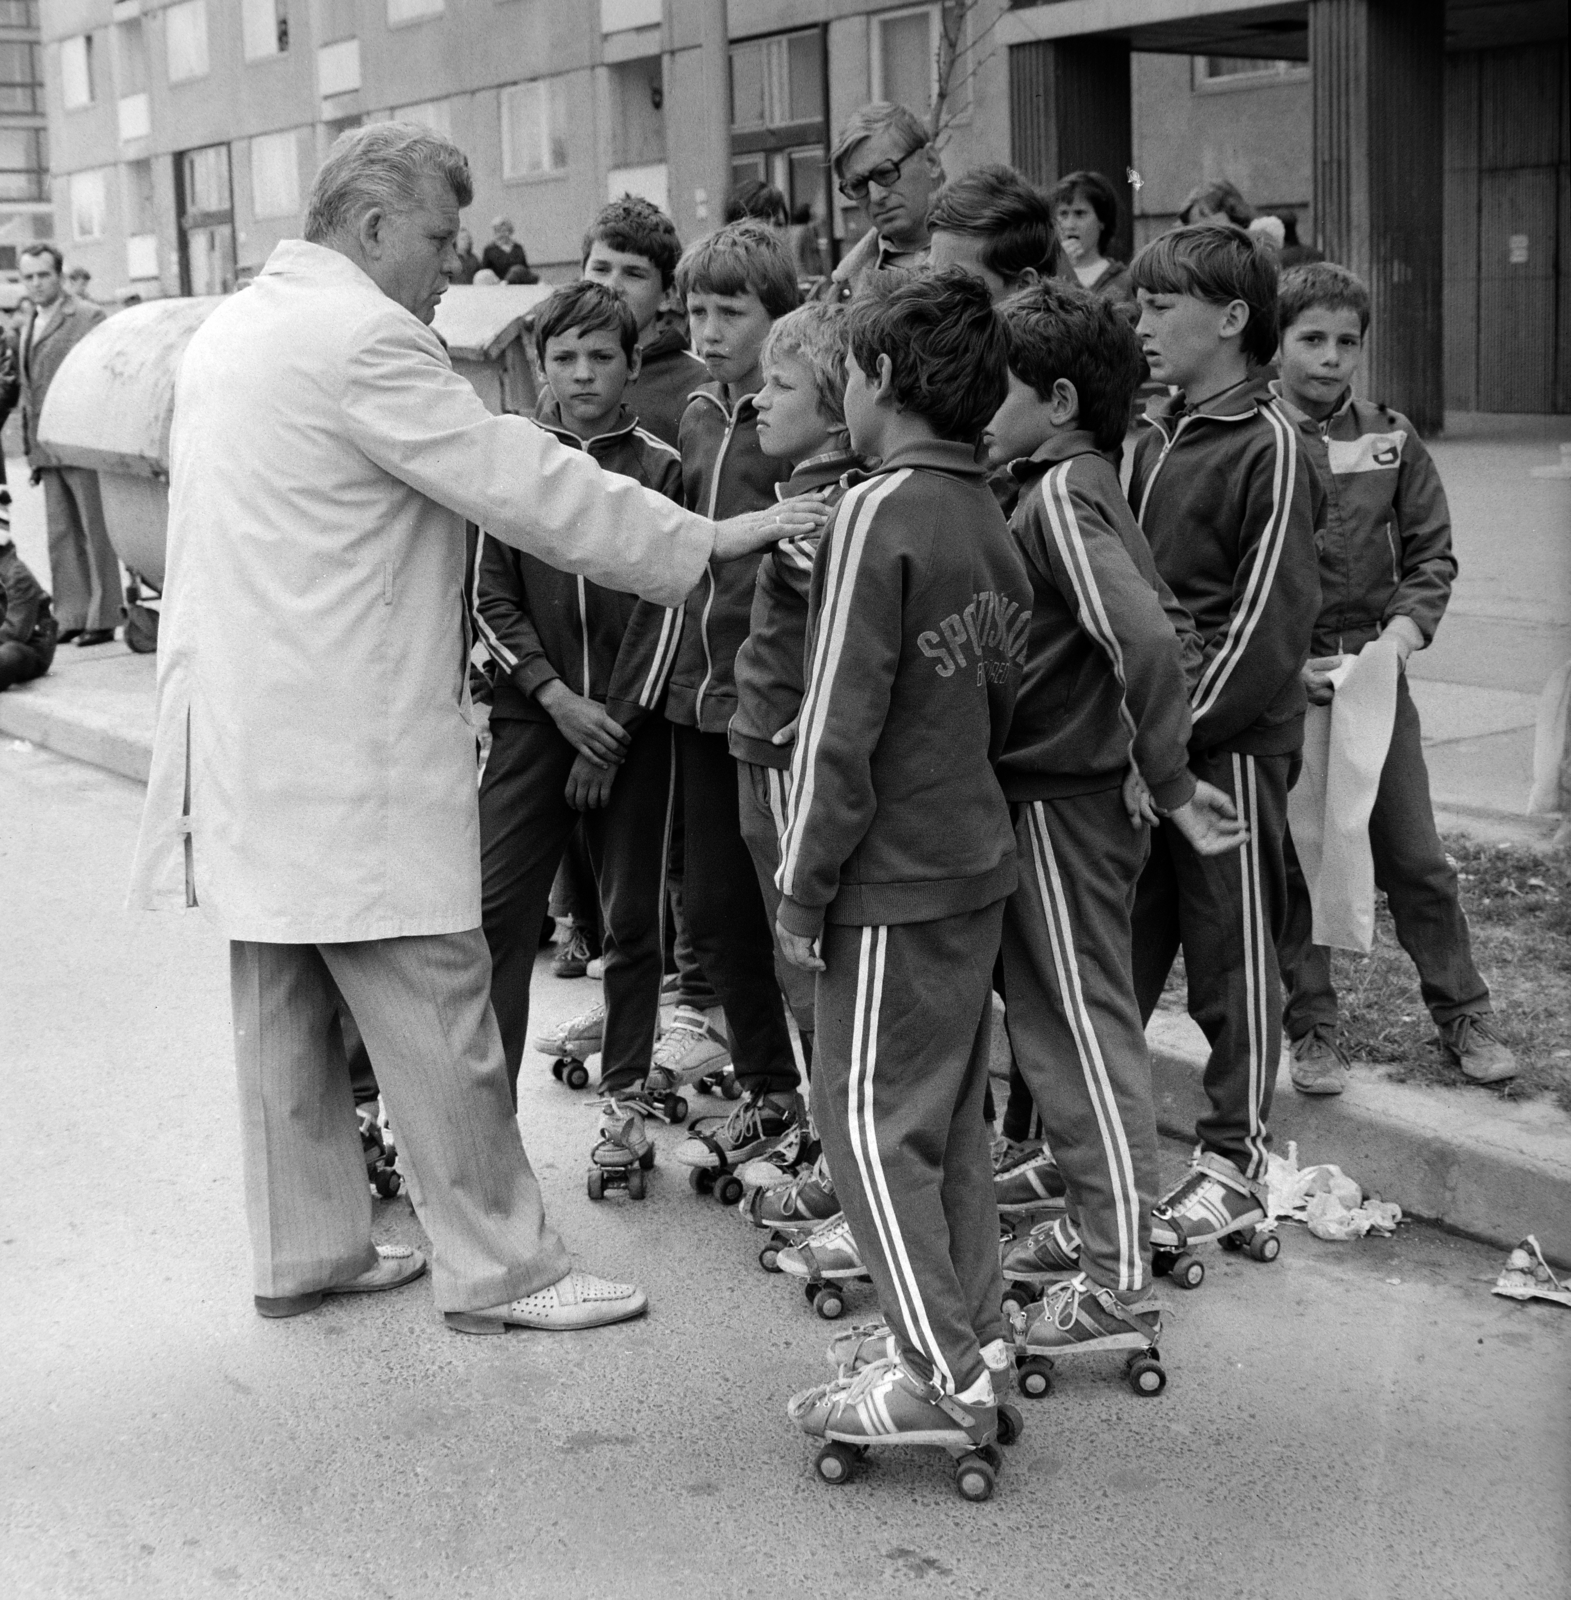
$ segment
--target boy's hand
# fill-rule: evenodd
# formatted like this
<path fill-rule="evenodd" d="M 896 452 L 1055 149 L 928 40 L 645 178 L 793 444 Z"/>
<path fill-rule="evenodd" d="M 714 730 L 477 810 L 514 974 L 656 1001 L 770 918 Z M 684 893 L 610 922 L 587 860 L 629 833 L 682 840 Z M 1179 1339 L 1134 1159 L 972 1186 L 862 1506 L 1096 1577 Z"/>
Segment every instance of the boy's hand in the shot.
<path fill-rule="evenodd" d="M 1249 838 L 1247 826 L 1238 818 L 1233 801 L 1220 789 L 1200 781 L 1190 801 L 1169 813 L 1166 820 L 1174 824 L 1200 856 L 1215 856 L 1241 847 Z"/>
<path fill-rule="evenodd" d="M 785 538 L 806 536 L 822 530 L 830 515 L 830 508 L 816 494 L 793 497 L 774 506 L 715 523 L 715 540 L 712 555 L 717 562 L 737 559 Z"/>
<path fill-rule="evenodd" d="M 771 743 L 776 746 L 786 746 L 794 743 L 797 737 L 800 715 L 799 714 L 772 736 Z"/>
<path fill-rule="evenodd" d="M 818 941 L 790 932 L 777 920 L 775 932 L 782 954 L 791 965 L 805 971 L 821 972 L 825 970 L 825 964 L 818 954 Z"/>
<path fill-rule="evenodd" d="M 576 757 L 568 776 L 564 791 L 565 799 L 570 807 L 580 812 L 604 807 L 608 802 L 617 770 L 616 766 L 603 767 L 592 762 L 581 754 Z"/>
<path fill-rule="evenodd" d="M 1334 695 L 1334 687 L 1328 675 L 1343 663 L 1341 654 L 1318 658 L 1310 658 L 1302 669 L 1301 676 L 1310 703 L 1314 705 L 1326 705 L 1331 703 Z"/>
<path fill-rule="evenodd" d="M 560 679 L 552 679 L 536 691 L 536 699 L 548 713 L 561 733 L 582 757 L 598 767 L 618 764 L 624 757 L 631 737 L 600 705 L 569 690 Z"/>
<path fill-rule="evenodd" d="M 1424 640 L 1421 630 L 1411 618 L 1405 615 L 1396 615 L 1385 625 L 1379 637 L 1381 642 L 1391 642 L 1397 649 L 1399 665 L 1404 665 L 1411 652 L 1424 649 Z"/>
<path fill-rule="evenodd" d="M 1137 769 L 1131 767 L 1122 785 L 1122 798 L 1132 828 L 1139 829 L 1143 824 L 1158 825 L 1159 819 L 1149 790 Z"/>

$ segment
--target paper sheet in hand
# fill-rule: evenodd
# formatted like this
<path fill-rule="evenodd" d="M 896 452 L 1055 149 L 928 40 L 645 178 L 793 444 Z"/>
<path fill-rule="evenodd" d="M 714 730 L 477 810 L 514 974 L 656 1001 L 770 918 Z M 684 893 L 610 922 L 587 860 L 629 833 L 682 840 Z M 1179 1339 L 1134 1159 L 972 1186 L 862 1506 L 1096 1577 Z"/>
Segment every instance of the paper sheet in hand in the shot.
<path fill-rule="evenodd" d="M 1302 772 L 1288 798 L 1288 817 L 1293 842 L 1308 885 L 1313 913 L 1313 937 L 1315 944 L 1367 953 L 1371 947 L 1374 927 L 1374 874 L 1368 827 L 1394 723 L 1398 654 L 1395 644 L 1376 639 L 1329 674 L 1335 690 L 1330 706 L 1309 706 L 1306 722 Z"/>

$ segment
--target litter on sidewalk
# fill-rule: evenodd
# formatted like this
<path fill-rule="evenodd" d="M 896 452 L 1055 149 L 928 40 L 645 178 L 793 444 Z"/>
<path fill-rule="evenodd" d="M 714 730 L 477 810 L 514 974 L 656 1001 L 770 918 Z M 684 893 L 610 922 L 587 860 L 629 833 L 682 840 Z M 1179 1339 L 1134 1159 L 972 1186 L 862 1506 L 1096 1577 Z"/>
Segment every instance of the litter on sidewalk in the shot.
<path fill-rule="evenodd" d="M 1272 1221 L 1283 1219 L 1304 1222 L 1313 1236 L 1332 1241 L 1348 1241 L 1372 1232 L 1380 1236 L 1392 1235 L 1402 1218 L 1401 1208 L 1394 1202 L 1383 1202 L 1376 1196 L 1365 1197 L 1360 1185 L 1335 1164 L 1318 1164 L 1299 1169 L 1297 1141 L 1289 1141 L 1288 1156 L 1269 1155 L 1266 1181 L 1268 1214 Z"/>
<path fill-rule="evenodd" d="M 1535 1236 L 1529 1235 L 1512 1251 L 1491 1292 L 1500 1296 L 1524 1301 L 1536 1298 L 1549 1300 L 1571 1308 L 1571 1285 L 1557 1277 L 1544 1258 Z"/>

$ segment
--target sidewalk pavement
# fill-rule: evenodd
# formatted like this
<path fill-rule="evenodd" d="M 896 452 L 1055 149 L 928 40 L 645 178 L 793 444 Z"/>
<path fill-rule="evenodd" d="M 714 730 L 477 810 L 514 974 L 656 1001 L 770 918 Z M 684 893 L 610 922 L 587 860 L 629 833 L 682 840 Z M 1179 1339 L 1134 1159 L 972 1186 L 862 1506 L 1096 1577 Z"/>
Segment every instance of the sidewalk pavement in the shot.
<path fill-rule="evenodd" d="M 1432 446 L 1451 500 L 1461 573 L 1436 645 L 1412 659 L 1409 680 L 1425 726 L 1425 746 L 1440 825 L 1528 842 L 1548 840 L 1555 821 L 1522 815 L 1529 784 L 1538 691 L 1551 672 L 1571 655 L 1571 479 L 1532 476 L 1560 460 L 1559 441 L 1571 439 L 1571 418 L 1451 417 L 1447 437 Z M 1373 1071 L 1360 1071 L 1347 1094 L 1316 1102 L 1294 1092 L 1283 1065 L 1271 1125 L 1279 1148 L 1297 1139 L 1301 1163 L 1334 1161 L 1373 1193 L 1462 1233 L 1508 1248 L 1533 1231 L 1552 1261 L 1571 1267 L 1571 1120 L 1549 1101 L 1507 1102 L 1475 1090 L 1395 1085 Z M 0 694 L 0 735 L 23 739 L 143 782 L 147 776 L 152 735 L 155 658 L 134 655 L 119 641 L 84 651 L 65 646 L 47 677 Z M 1186 1015 L 1163 1011 L 1150 1026 L 1159 1128 L 1169 1136 L 1189 1141 L 1200 1099 L 1204 1041 Z M 10 463 L 14 531 L 23 559 L 48 583 L 41 496 L 27 489 L 25 463 Z M 1007 1048 L 995 1047 L 995 1070 L 1007 1071 Z"/>

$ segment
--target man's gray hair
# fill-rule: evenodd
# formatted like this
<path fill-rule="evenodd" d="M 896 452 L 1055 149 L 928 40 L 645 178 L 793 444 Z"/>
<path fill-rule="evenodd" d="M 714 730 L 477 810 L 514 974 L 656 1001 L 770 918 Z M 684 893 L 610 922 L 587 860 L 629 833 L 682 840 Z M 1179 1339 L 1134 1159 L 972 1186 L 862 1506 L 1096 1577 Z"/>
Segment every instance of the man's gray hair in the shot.
<path fill-rule="evenodd" d="M 356 222 L 365 211 L 373 207 L 392 213 L 409 210 L 420 201 L 420 181 L 428 176 L 445 180 L 461 209 L 472 202 L 473 186 L 467 159 L 457 145 L 423 125 L 402 120 L 373 123 L 347 131 L 336 139 L 314 180 L 307 205 L 304 234 L 308 241 L 321 242 Z"/>
<path fill-rule="evenodd" d="M 844 163 L 858 146 L 887 129 L 897 134 L 914 151 L 931 143 L 931 134 L 920 118 L 906 106 L 889 102 L 875 101 L 861 107 L 847 120 L 831 153 L 831 166 L 837 177 L 843 175 Z"/>

